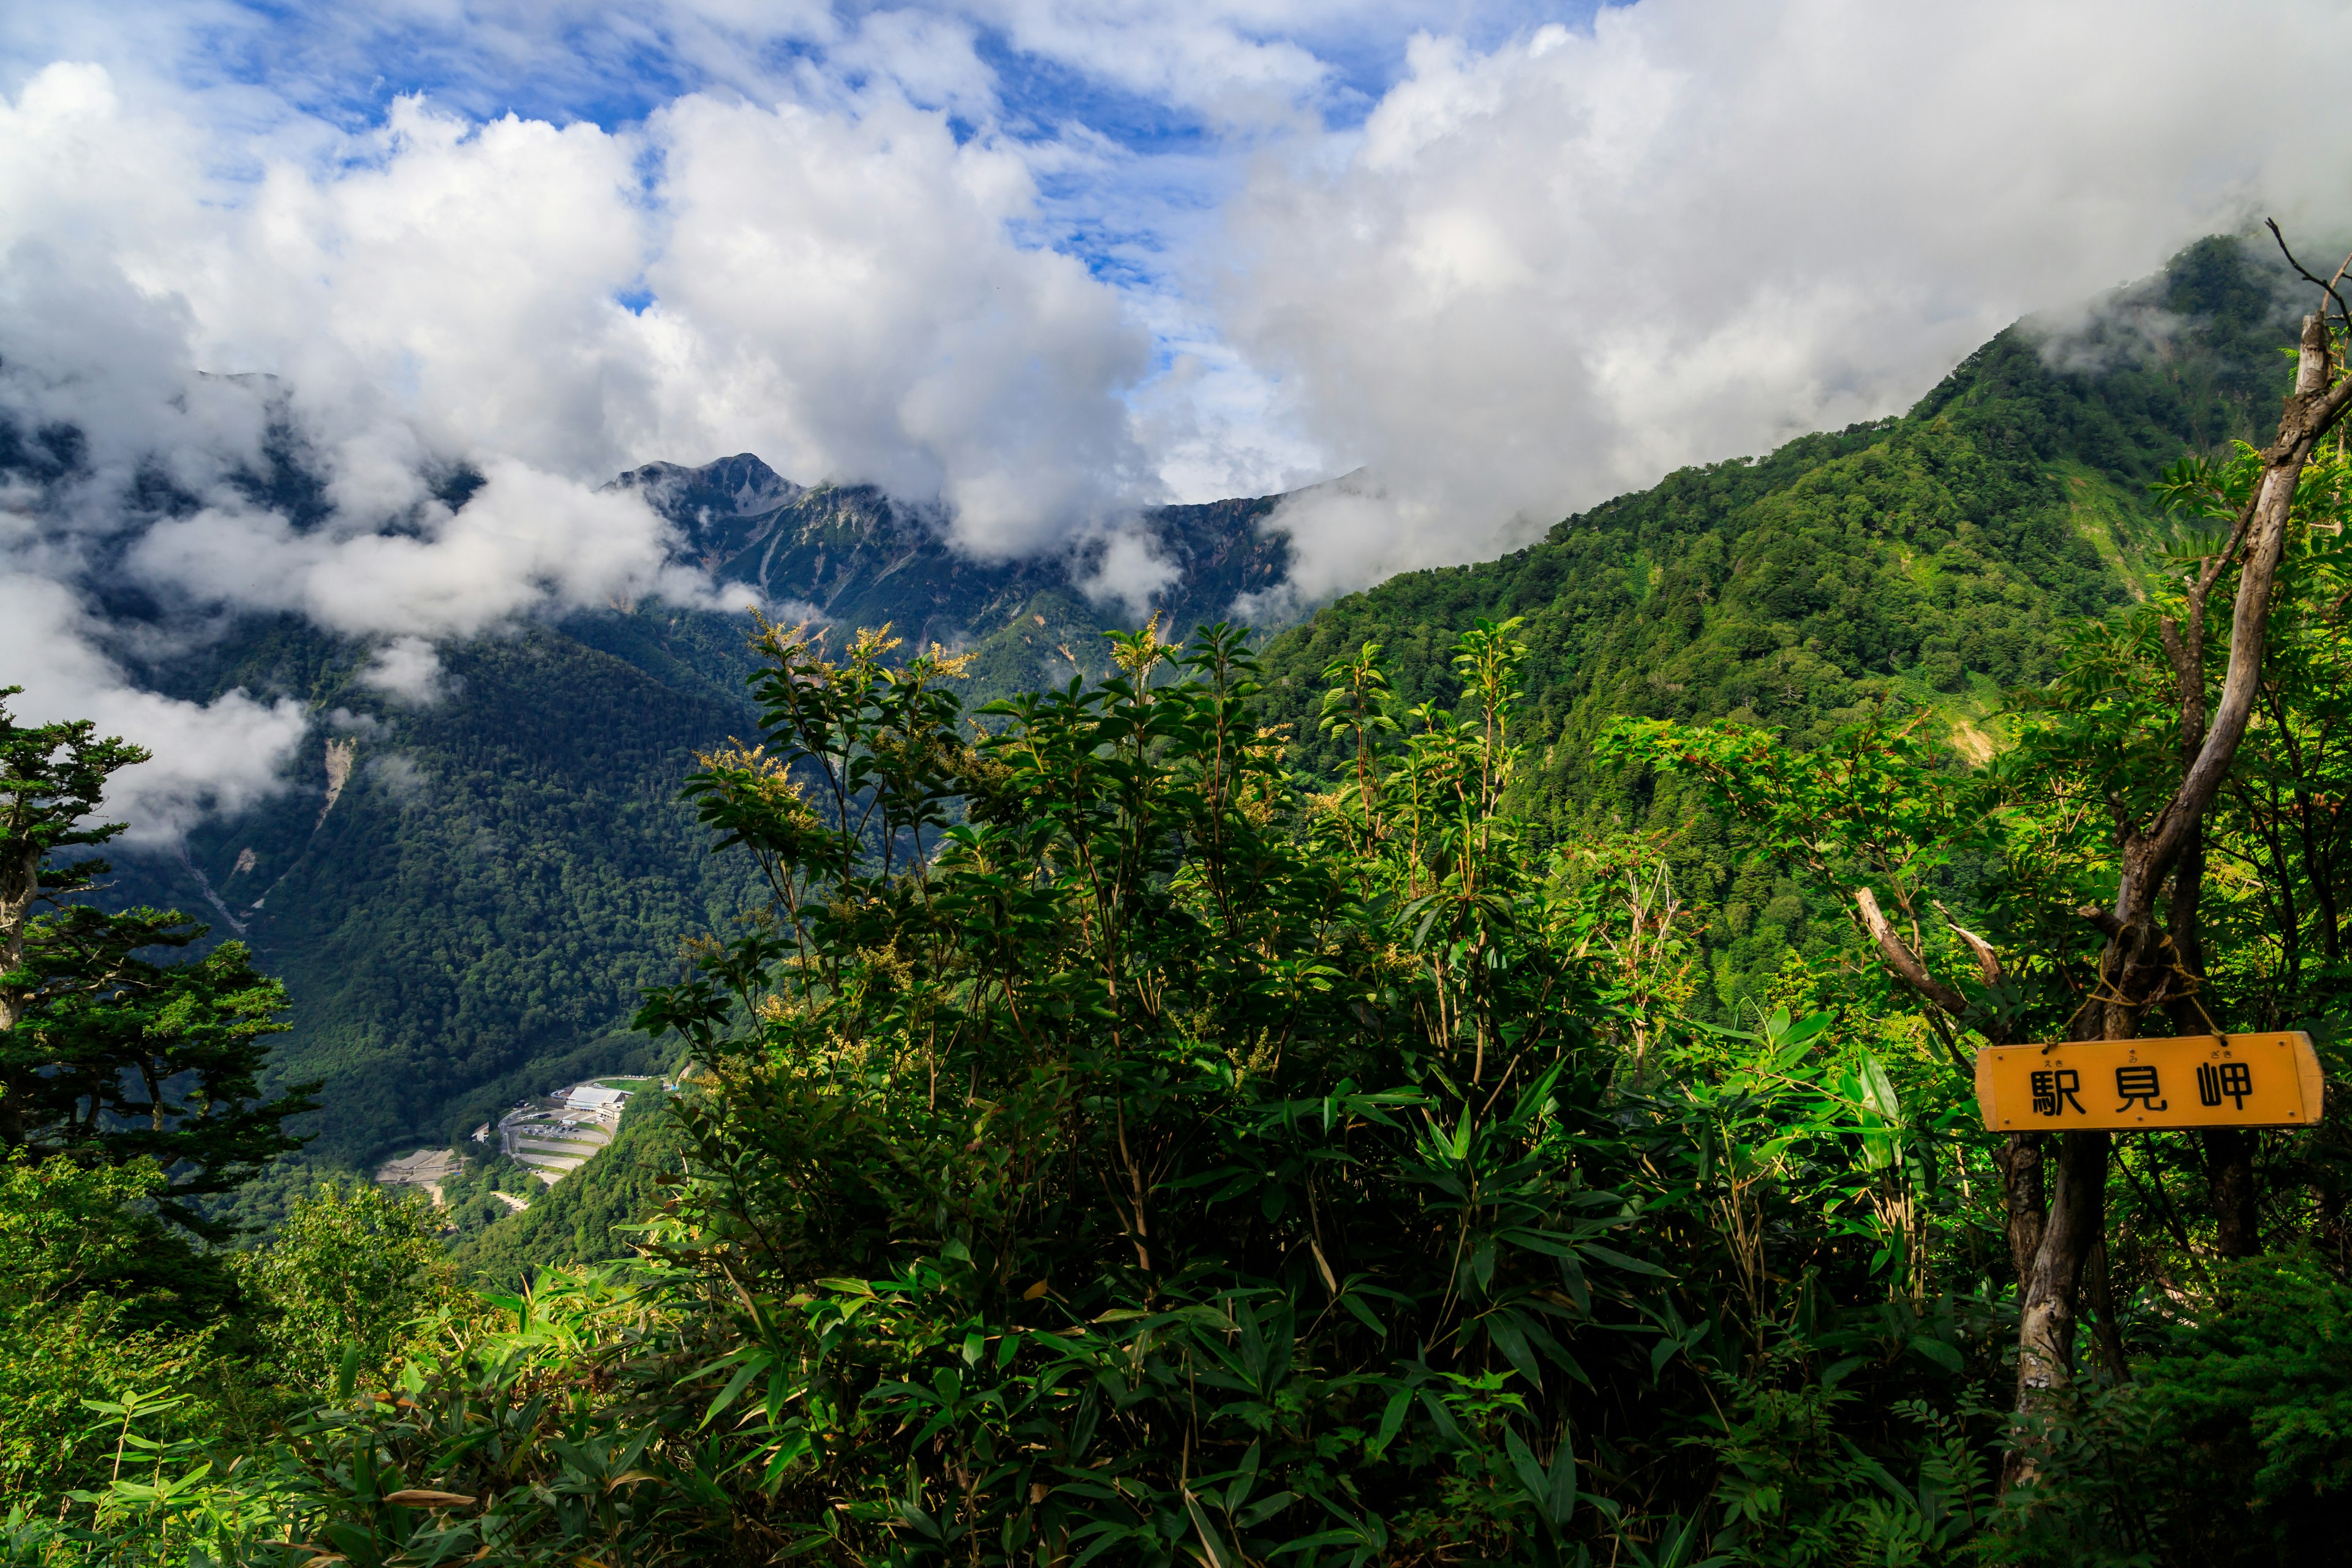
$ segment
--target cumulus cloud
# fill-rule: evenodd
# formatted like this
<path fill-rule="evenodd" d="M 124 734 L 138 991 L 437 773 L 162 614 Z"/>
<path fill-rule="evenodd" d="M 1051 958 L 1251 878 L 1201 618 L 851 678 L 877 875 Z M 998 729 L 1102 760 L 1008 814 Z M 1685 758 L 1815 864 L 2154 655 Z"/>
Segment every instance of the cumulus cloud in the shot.
<path fill-rule="evenodd" d="M 646 325 L 686 373 L 665 387 L 665 427 L 709 433 L 719 450 L 752 449 L 796 478 L 853 477 L 950 507 L 958 537 L 979 553 L 1007 556 L 1048 548 L 1147 481 L 1120 395 L 1149 370 L 1149 336 L 1126 319 L 1119 297 L 1071 256 L 1014 245 L 1010 230 L 1036 199 L 1029 166 L 1009 147 L 956 138 L 943 117 L 884 99 L 854 118 L 788 103 L 771 110 L 691 97 L 658 113 L 648 131 L 666 150 L 667 232 L 646 279 L 657 298 Z"/>
<path fill-rule="evenodd" d="M 162 647 L 188 627 L 257 610 L 294 611 L 326 629 L 384 641 L 363 679 L 415 701 L 439 689 L 432 640 L 473 635 L 532 613 L 641 600 L 740 610 L 749 599 L 673 561 L 668 526 L 635 493 L 602 489 L 613 472 L 646 458 L 752 449 L 804 478 L 881 481 L 902 496 L 944 500 L 967 546 L 994 555 L 1054 546 L 1147 479 L 1118 395 L 1147 371 L 1150 340 L 1080 261 L 1013 237 L 1036 193 L 1024 161 L 883 86 L 767 105 L 687 95 L 633 130 L 504 118 L 479 124 L 402 99 L 378 127 L 346 135 L 309 121 L 239 143 L 167 90 L 128 96 L 109 70 L 64 62 L 34 73 L 0 115 L 0 416 L 37 449 L 46 431 L 64 444 L 12 472 L 0 533 L 0 574 L 25 594 L 68 604 L 99 586 L 140 588 L 177 618 L 140 626 L 51 617 L 89 679 L 47 686 L 98 693 L 109 641 Z M 253 481 L 271 469 L 266 438 L 292 441 L 324 494 L 288 498 Z M 271 746 L 246 752 L 208 799 L 240 801 L 292 742 L 274 717 Z M 184 824 L 195 795 L 154 791 L 162 825 Z M 264 732 L 233 702 L 215 716 L 249 742 Z M 481 481 L 457 505 L 437 481 L 463 468 Z"/>
<path fill-rule="evenodd" d="M 1228 340 L 1282 390 L 1280 405 L 1336 468 L 1369 464 L 1375 485 L 1303 497 L 1279 518 L 1299 545 L 1298 587 L 1311 595 L 1365 583 L 1393 569 L 1491 554 L 1565 514 L 1685 464 L 1765 449 L 1796 434 L 1901 409 L 1969 350 L 2016 318 L 2148 272 L 2180 246 L 2265 212 L 2336 228 L 2352 214 L 2352 150 L 2334 130 L 2337 96 L 2319 75 L 2275 69 L 2280 58 L 2328 58 L 2352 41 L 2352 16 L 2335 5 L 2294 0 L 2253 14 L 2188 3 L 2048 6 L 2007 0 L 1927 9 L 1826 0 L 1726 8 L 1680 0 L 1603 9 L 1588 30 L 1551 26 L 1485 53 L 1431 35 L 1412 43 L 1406 71 L 1356 132 L 1269 150 L 1233 208 L 1216 276 Z"/>
<path fill-rule="evenodd" d="M 402 98 L 377 129 L 331 137 L 314 123 L 238 142 L 168 93 L 127 101 L 105 69 L 63 63 L 38 71 L 1 111 L 0 237 L 14 292 L 45 287 L 57 310 L 10 322 L 8 355 L 61 365 L 51 390 L 68 414 L 67 380 L 137 381 L 154 404 L 197 368 L 277 375 L 333 465 L 339 502 L 382 512 L 415 499 L 420 459 L 433 452 L 492 452 L 593 483 L 656 450 L 685 457 L 751 448 L 802 479 L 867 479 L 951 503 L 982 546 L 1024 547 L 1137 482 L 1141 454 L 1129 439 L 1122 395 L 1148 372 L 1150 338 L 1080 259 L 1015 237 L 1038 204 L 1030 153 L 993 136 L 959 136 L 945 112 L 917 108 L 889 83 L 852 93 L 831 82 L 769 105 L 688 93 L 620 132 L 507 117 L 479 123 Z M 131 444 L 153 434 L 117 416 L 101 421 Z M 74 341 L 110 318 L 131 327 L 96 342 Z"/>
<path fill-rule="evenodd" d="M 208 810 L 237 811 L 278 791 L 278 765 L 303 734 L 308 723 L 300 705 L 288 698 L 267 703 L 238 689 L 205 705 L 141 690 L 95 647 L 100 628 L 91 626 L 89 612 L 58 584 L 22 574 L 0 574 L 0 623 L 8 628 L 7 681 L 26 689 L 10 705 L 20 722 L 36 723 L 88 719 L 105 735 L 118 735 L 152 751 L 152 760 L 126 769 L 110 782 L 106 814 L 129 821 L 131 844 L 169 844 Z"/>

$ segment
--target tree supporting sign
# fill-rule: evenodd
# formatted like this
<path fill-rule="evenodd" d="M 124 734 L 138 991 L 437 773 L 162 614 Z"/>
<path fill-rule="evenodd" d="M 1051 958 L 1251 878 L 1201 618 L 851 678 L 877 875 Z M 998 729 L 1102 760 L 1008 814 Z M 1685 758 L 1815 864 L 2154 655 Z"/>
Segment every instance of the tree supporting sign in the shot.
<path fill-rule="evenodd" d="M 1975 1086 L 1987 1129 L 2006 1131 L 2068 1130 L 2153 1131 L 2215 1126 L 2291 1127 L 2316 1123 L 2322 1110 L 2323 1078 L 2310 1037 L 2301 1031 L 1998 1047 L 1981 1050 L 1977 1058 Z"/>

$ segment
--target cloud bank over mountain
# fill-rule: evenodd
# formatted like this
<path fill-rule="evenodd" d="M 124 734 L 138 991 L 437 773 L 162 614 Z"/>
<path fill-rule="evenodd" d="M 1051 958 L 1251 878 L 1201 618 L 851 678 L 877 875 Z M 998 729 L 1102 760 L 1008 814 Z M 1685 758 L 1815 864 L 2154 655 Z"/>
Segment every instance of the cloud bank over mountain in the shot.
<path fill-rule="evenodd" d="M 1236 353 L 1286 389 L 1279 405 L 1316 451 L 1371 467 L 1381 495 L 1318 494 L 1285 514 L 1302 543 L 1299 588 L 1311 595 L 1358 585 L 1371 572 L 1461 560 L 1690 463 L 1766 450 L 1796 435 L 1901 410 L 1975 346 L 2023 313 L 2065 305 L 2149 271 L 2189 240 L 2277 215 L 2320 248 L 2352 227 L 2352 144 L 2326 130 L 2335 94 L 2315 74 L 2278 71 L 2277 59 L 2352 43 L 2352 18 L 2336 7 L 1980 4 L 1927 8 L 1821 3 L 1737 6 L 1644 0 L 1602 12 L 1590 29 L 1550 26 L 1488 53 L 1423 35 L 1408 46 L 1406 72 L 1350 138 L 1302 142 L 1264 158 L 1233 206 L 1221 322 Z"/>
<path fill-rule="evenodd" d="M 188 760 L 144 812 L 160 826 L 265 789 L 301 718 L 252 697 L 197 708 L 133 689 L 103 595 L 133 588 L 166 615 L 135 635 L 191 637 L 242 610 L 288 611 L 380 644 L 373 679 L 415 701 L 437 691 L 431 644 L 542 612 L 647 595 L 707 602 L 710 587 L 671 560 L 661 520 L 603 482 L 636 463 L 754 451 L 796 479 L 870 482 L 942 510 L 964 549 L 1003 558 L 1100 537 L 1139 505 L 1286 489 L 1361 468 L 1277 513 L 1296 542 L 1294 595 L 1311 601 L 1402 568 L 1481 557 L 1665 470 L 1899 409 L 2002 324 L 2147 272 L 2189 239 L 2272 213 L 2318 245 L 2352 226 L 2352 146 L 2335 134 L 2323 60 L 2352 42 L 2352 17 L 2315 0 L 2238 11 L 2189 3 L 1883 7 L 1840 0 L 1579 7 L 1015 0 L 907 9 L 660 4 L 261 8 L 206 4 L 13 6 L 0 37 L 0 407 L 26 437 L 69 426 L 87 443 L 0 496 L 0 569 L 28 712 L 88 712 Z M 329 482 L 309 515 L 254 500 L 275 419 Z M 444 481 L 463 469 L 488 481 L 457 507 Z"/>

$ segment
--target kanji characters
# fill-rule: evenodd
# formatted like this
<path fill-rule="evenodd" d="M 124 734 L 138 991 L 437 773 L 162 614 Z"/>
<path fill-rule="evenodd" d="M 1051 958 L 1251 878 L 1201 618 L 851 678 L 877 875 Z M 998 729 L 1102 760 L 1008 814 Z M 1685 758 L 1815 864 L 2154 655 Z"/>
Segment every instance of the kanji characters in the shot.
<path fill-rule="evenodd" d="M 2200 1104 L 2210 1107 L 2219 1107 L 2226 1097 L 2234 1099 L 2236 1108 L 2242 1110 L 2246 1097 L 2252 1092 L 2250 1065 L 2242 1062 L 2200 1063 L 2197 1070 Z"/>
<path fill-rule="evenodd" d="M 2074 1069 L 2058 1068 L 2033 1071 L 2030 1076 L 2033 1111 L 2038 1114 L 2055 1117 L 2061 1114 L 2064 1106 L 2070 1103 L 2076 1114 L 2087 1114 L 2077 1095 L 2080 1086 L 2080 1073 Z"/>
<path fill-rule="evenodd" d="M 2158 1069 L 2151 1065 L 2134 1065 L 2116 1068 L 2115 1074 L 2116 1091 L 2123 1102 L 2117 1108 L 2118 1112 L 2130 1110 L 2136 1101 L 2150 1111 L 2161 1111 L 2168 1109 L 2168 1100 L 2159 1100 L 2156 1098 L 2160 1092 Z"/>

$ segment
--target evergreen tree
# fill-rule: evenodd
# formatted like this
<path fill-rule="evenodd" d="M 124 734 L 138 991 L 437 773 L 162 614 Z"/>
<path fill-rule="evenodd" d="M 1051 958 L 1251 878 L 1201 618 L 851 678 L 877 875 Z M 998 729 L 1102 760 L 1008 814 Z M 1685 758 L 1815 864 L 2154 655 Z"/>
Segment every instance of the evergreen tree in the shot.
<path fill-rule="evenodd" d="M 277 1014 L 287 1006 L 283 986 L 255 970 L 244 944 L 226 942 L 195 962 L 170 965 L 147 955 L 194 944 L 209 929 L 176 912 L 143 908 L 110 913 L 86 900 L 110 868 L 103 859 L 71 852 L 104 844 L 124 831 L 122 823 L 91 825 L 111 776 L 149 759 L 144 749 L 98 734 L 89 721 L 24 726 L 5 708 L 14 688 L 0 689 L 0 1147 L 112 1165 L 149 1159 L 171 1179 L 156 1200 L 165 1215 L 202 1235 L 219 1229 L 195 1211 L 193 1200 L 230 1190 L 300 1142 L 283 1131 L 285 1120 L 316 1107 L 305 1085 L 268 1094 L 259 1081 Z"/>

